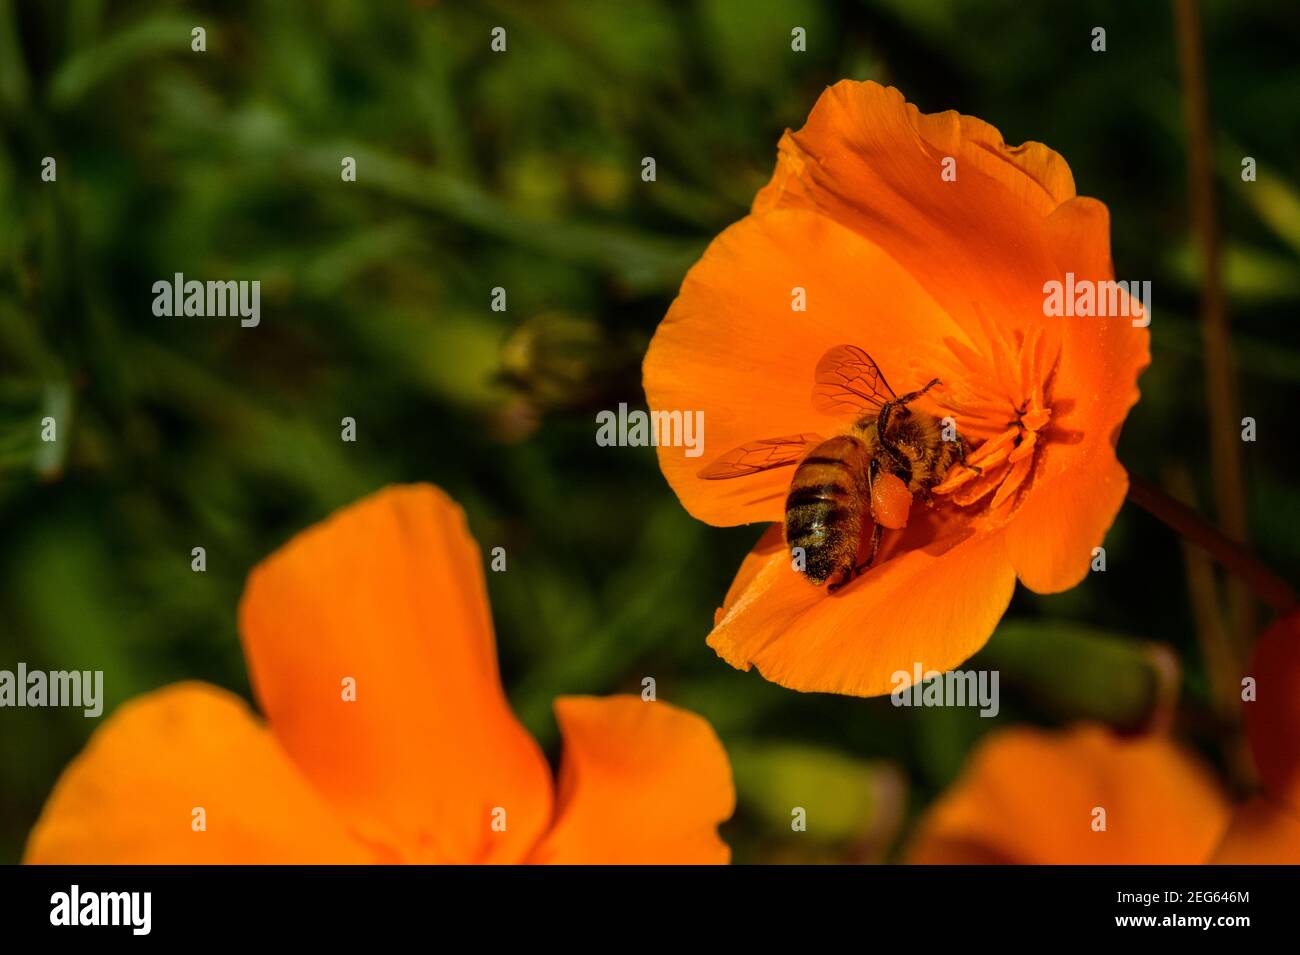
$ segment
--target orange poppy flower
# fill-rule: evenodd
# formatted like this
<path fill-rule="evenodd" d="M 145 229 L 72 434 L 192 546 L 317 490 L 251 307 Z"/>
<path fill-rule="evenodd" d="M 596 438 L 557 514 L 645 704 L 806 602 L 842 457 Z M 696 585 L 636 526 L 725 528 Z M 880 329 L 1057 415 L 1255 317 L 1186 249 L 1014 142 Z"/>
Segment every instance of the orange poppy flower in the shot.
<path fill-rule="evenodd" d="M 1149 361 L 1148 332 L 1130 317 L 1046 317 L 1046 282 L 1111 281 L 1108 213 L 1103 203 L 1077 195 L 1063 158 L 1037 142 L 1009 148 L 993 126 L 953 112 L 923 115 L 895 89 L 845 80 L 824 92 L 801 131 L 783 135 L 773 180 L 757 195 L 751 214 L 721 234 L 687 275 L 644 360 L 644 386 L 652 411 L 704 411 L 708 444 L 699 458 L 662 444 L 657 451 L 666 478 L 691 515 L 717 525 L 781 521 L 793 470 L 779 467 L 734 480 L 703 480 L 702 465 L 761 438 L 830 436 L 852 423 L 809 400 L 820 359 L 838 345 L 855 345 L 868 352 L 898 394 L 942 381 L 914 406 L 953 421 L 974 450 L 935 490 L 933 509 L 917 502 L 902 530 L 886 531 L 879 557 L 864 575 L 833 594 L 795 572 L 778 528 L 764 538 L 743 565 L 715 620 L 709 643 L 727 662 L 792 688 L 868 696 L 891 692 L 896 671 L 950 670 L 983 646 L 1008 604 L 1017 578 L 1038 593 L 1065 590 L 1080 582 L 1125 496 L 1128 479 L 1113 450 L 1121 424 L 1138 397 L 1136 377 Z"/>
<path fill-rule="evenodd" d="M 169 686 L 126 704 L 101 727 L 59 780 L 27 844 L 28 863 L 356 863 L 375 862 L 724 863 L 730 856 L 715 827 L 733 811 L 734 795 L 728 760 L 712 728 L 697 715 L 632 696 L 559 698 L 554 708 L 565 743 L 557 787 L 539 747 L 513 716 L 500 685 L 480 554 L 459 508 L 440 491 L 428 485 L 390 488 L 364 500 L 300 535 L 252 571 L 239 613 L 245 653 L 264 724 L 232 693 L 199 682 Z"/>
<path fill-rule="evenodd" d="M 1196 864 L 1206 861 L 1227 825 L 1230 806 L 1211 773 L 1162 734 L 1124 740 L 1101 726 L 1081 725 L 1059 733 L 1024 727 L 994 732 L 978 746 L 961 778 L 927 813 L 907 854 L 909 862 L 925 864 L 1005 863 L 1012 864 Z"/>
<path fill-rule="evenodd" d="M 1254 652 L 1251 673 L 1255 681 L 1255 699 L 1244 703 L 1247 734 L 1264 791 L 1235 811 L 1230 827 L 1213 860 L 1217 863 L 1300 863 L 1300 612 L 1279 619 L 1260 637 Z"/>

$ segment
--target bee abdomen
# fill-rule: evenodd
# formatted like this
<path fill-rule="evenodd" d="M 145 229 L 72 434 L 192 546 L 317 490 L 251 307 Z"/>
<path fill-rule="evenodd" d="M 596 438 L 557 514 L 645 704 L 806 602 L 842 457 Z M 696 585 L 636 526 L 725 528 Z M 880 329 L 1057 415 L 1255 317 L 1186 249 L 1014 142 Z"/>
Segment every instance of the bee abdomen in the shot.
<path fill-rule="evenodd" d="M 836 480 L 824 483 L 801 486 L 793 486 L 786 500 L 786 507 L 787 511 L 799 508 L 804 508 L 829 502 L 833 503 L 844 498 L 849 492 L 847 485 Z"/>
<path fill-rule="evenodd" d="M 813 583 L 821 584 L 846 563 L 851 563 L 856 552 L 859 535 L 857 510 L 854 505 L 855 476 L 852 465 L 845 458 L 855 458 L 861 446 L 854 438 L 840 437 L 825 443 L 802 461 L 796 470 L 786 502 L 785 513 L 786 543 L 796 557 L 803 556 L 803 572 Z"/>

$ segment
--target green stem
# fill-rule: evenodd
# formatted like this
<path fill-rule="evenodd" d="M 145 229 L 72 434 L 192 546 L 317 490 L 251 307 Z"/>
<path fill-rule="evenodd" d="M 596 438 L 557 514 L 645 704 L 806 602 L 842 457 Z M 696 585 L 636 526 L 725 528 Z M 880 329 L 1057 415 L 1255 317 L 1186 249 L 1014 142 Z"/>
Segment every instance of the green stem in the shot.
<path fill-rule="evenodd" d="M 1229 331 L 1222 271 L 1222 243 L 1216 207 L 1213 171 L 1214 155 L 1199 5 L 1198 0 L 1173 0 L 1187 136 L 1189 201 L 1193 230 L 1200 254 L 1203 285 L 1201 312 L 1208 411 L 1210 453 L 1218 523 L 1230 537 L 1245 544 L 1247 527 L 1241 442 L 1236 440 L 1237 402 L 1232 340 Z M 1241 586 L 1230 582 L 1228 590 L 1232 635 L 1240 648 L 1245 646 L 1254 628 L 1254 608 Z"/>
<path fill-rule="evenodd" d="M 1130 474 L 1129 499 L 1168 526 L 1193 545 L 1207 552 L 1227 570 L 1249 587 L 1259 598 L 1280 614 L 1296 609 L 1298 603 L 1296 593 L 1289 584 L 1261 562 L 1251 551 L 1219 530 L 1194 511 L 1146 480 Z"/>

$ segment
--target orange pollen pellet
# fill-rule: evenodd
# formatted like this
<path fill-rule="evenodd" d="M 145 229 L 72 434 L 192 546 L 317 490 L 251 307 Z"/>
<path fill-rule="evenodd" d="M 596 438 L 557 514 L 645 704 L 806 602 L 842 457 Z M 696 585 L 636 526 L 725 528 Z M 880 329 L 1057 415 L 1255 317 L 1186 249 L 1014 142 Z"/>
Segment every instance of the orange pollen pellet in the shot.
<path fill-rule="evenodd" d="M 872 488 L 872 510 L 874 518 L 881 526 L 892 529 L 899 529 L 906 526 L 912 502 L 912 495 L 902 480 L 892 473 L 883 473 L 875 478 Z"/>

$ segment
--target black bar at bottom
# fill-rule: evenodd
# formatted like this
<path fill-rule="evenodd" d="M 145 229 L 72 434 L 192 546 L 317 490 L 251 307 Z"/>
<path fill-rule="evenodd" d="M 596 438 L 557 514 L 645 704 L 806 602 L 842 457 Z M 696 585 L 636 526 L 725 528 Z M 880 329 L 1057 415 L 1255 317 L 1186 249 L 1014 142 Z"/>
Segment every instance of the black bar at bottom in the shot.
<path fill-rule="evenodd" d="M 863 940 L 968 938 L 992 933 L 999 939 L 1138 934 L 1159 937 L 1198 933 L 1225 941 L 1259 929 L 1276 933 L 1294 925 L 1300 893 L 1300 867 L 731 867 L 727 868 L 245 867 L 59 867 L 6 867 L 0 874 L 0 915 L 6 940 L 32 936 L 169 940 L 334 940 L 418 933 L 438 946 L 438 932 L 479 927 L 496 943 L 513 934 L 533 944 L 582 936 L 632 944 L 657 937 L 665 948 L 701 935 L 734 940 L 757 936 L 766 942 L 786 933 L 809 943 L 823 931 L 846 932 Z"/>

